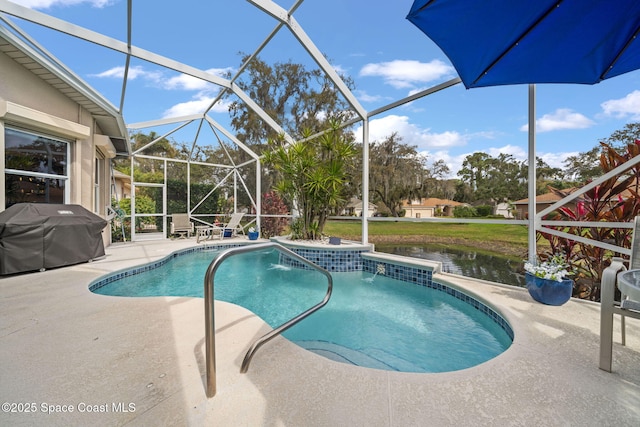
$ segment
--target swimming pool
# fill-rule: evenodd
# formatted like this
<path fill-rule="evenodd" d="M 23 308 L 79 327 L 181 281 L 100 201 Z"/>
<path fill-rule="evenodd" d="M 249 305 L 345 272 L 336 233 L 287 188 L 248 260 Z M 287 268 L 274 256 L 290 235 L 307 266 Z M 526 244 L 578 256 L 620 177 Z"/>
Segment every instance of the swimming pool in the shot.
<path fill-rule="evenodd" d="M 500 354 L 511 345 L 513 337 L 511 330 L 502 318 L 482 304 L 457 292 L 447 292 L 444 285 L 437 285 L 438 289 L 389 278 L 385 275 L 359 271 L 332 273 L 334 285 L 332 298 L 325 307 L 285 332 L 284 336 L 302 347 L 333 360 L 371 368 L 410 372 L 442 372 L 460 370 L 480 364 Z M 326 291 L 326 279 L 320 272 L 283 265 L 276 251 L 267 250 L 230 257 L 221 265 L 215 276 L 215 299 L 240 305 L 252 311 L 274 328 L 322 300 Z M 90 288 L 94 293 L 116 296 L 183 296 L 202 297 L 204 272 L 218 252 L 200 250 L 184 255 L 170 257 L 168 261 L 96 281 Z"/>

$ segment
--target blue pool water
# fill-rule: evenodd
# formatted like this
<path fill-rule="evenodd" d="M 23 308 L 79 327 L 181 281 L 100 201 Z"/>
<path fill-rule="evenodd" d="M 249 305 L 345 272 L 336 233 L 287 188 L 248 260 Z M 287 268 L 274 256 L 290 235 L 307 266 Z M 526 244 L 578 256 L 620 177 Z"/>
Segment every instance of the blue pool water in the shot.
<path fill-rule="evenodd" d="M 443 372 L 464 369 L 484 362 L 500 354 L 510 346 L 512 339 L 498 323 L 466 302 L 442 291 L 366 272 L 332 273 L 334 280 L 333 294 L 328 305 L 282 334 L 288 339 L 309 350 L 334 360 L 372 368 L 410 372 Z M 320 301 L 326 293 L 328 279 L 317 271 L 287 267 L 279 264 L 277 251 L 268 250 L 230 257 L 222 263 L 215 276 L 215 299 L 238 304 L 257 314 L 271 326 L 276 327 Z M 114 281 L 93 291 L 96 293 L 115 296 L 182 296 L 203 297 L 203 275 L 217 252 L 197 252 L 173 258 L 160 267 Z"/>

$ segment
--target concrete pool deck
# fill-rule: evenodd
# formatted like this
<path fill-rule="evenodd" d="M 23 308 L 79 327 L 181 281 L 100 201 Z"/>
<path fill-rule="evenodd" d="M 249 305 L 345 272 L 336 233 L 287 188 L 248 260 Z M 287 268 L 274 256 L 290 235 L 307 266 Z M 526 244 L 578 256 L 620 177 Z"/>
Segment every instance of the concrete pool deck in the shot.
<path fill-rule="evenodd" d="M 410 374 L 361 368 L 335 362 L 306 351 L 278 336 L 257 352 L 246 375 L 238 373 L 243 356 L 252 341 L 270 329 L 259 318 L 241 307 L 216 301 L 217 395 L 207 400 L 204 383 L 204 300 L 178 297 L 125 298 L 96 295 L 87 290 L 89 282 L 111 272 L 159 259 L 174 251 L 196 245 L 195 239 L 153 241 L 112 245 L 103 259 L 70 267 L 0 278 L 0 401 L 12 404 L 0 414 L 0 425 L 93 426 L 131 425 L 252 426 L 462 426 L 640 426 L 640 321 L 627 318 L 627 347 L 620 346 L 620 320 L 615 322 L 612 374 L 598 369 L 600 305 L 575 299 L 558 308 L 534 302 L 524 289 L 482 283 L 452 275 L 445 278 L 496 306 L 513 326 L 516 341 L 505 353 L 479 366 L 456 372 L 436 374 Z"/>

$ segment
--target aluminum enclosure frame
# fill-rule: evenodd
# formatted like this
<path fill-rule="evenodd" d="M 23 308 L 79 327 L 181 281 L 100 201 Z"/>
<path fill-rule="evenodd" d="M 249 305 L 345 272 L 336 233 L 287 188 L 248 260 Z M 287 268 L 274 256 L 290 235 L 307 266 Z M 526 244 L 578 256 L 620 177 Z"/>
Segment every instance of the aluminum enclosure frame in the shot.
<path fill-rule="evenodd" d="M 241 67 L 232 79 L 225 79 L 205 71 L 132 45 L 131 40 L 131 16 L 132 0 L 127 1 L 128 12 L 127 21 L 127 42 L 121 41 L 5 0 L 0 0 L 0 13 L 14 16 L 125 55 L 125 70 L 121 94 L 121 101 L 117 114 L 121 117 L 126 98 L 126 83 L 131 59 L 136 58 L 219 86 L 223 90 L 202 114 L 128 125 L 126 129 L 133 130 L 173 123 L 180 124 L 165 137 L 191 123 L 199 120 L 201 127 L 205 122 L 214 130 L 218 130 L 249 155 L 256 164 L 256 192 L 254 201 L 258 228 L 260 224 L 261 209 L 260 202 L 260 160 L 258 155 L 207 114 L 221 98 L 224 92 L 232 92 L 277 133 L 282 134 L 289 143 L 295 142 L 271 117 L 234 82 L 247 66 L 282 28 L 286 27 L 336 86 L 357 115 L 356 119 L 349 121 L 345 126 L 362 121 L 363 144 L 362 201 L 365 207 L 369 202 L 369 119 L 373 116 L 454 85 L 461 82 L 452 80 L 372 111 L 366 111 L 292 15 L 304 0 L 298 0 L 288 11 L 269 0 L 246 0 L 251 4 L 276 20 L 277 25 Z M 640 162 L 640 158 L 635 158 L 539 213 L 535 213 L 535 178 L 535 123 L 535 86 L 531 85 L 529 91 L 529 219 L 521 222 L 529 226 L 529 258 L 535 257 L 535 238 L 537 230 L 627 254 L 626 250 L 601 242 L 563 233 L 549 228 L 561 224 L 542 220 L 543 216 L 572 200 L 612 176 L 616 176 Z M 53 58 L 44 48 L 0 14 L 0 19 L 47 56 Z M 80 91 L 87 85 L 58 61 L 54 64 L 68 75 Z M 362 243 L 369 243 L 368 222 L 378 220 L 365 216 L 362 217 Z M 142 151 L 155 143 L 157 139 L 131 155 L 144 156 Z M 213 165 L 231 168 L 235 171 L 245 165 Z M 615 224 L 621 228 L 631 228 L 631 224 Z M 411 220 L 416 221 L 444 221 L 441 219 Z M 491 222 L 514 224 L 513 220 Z M 467 220 L 448 220 L 454 222 L 474 222 Z M 566 221 L 565 225 L 576 225 Z"/>

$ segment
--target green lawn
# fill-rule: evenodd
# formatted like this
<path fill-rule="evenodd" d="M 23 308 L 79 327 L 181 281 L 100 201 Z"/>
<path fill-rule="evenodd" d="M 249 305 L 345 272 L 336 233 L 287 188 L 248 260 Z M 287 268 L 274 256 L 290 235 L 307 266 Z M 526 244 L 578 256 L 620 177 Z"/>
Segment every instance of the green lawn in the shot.
<path fill-rule="evenodd" d="M 387 243 L 402 243 L 410 239 L 414 241 L 435 241 L 444 242 L 449 241 L 457 245 L 479 247 L 490 250 L 493 246 L 496 252 L 502 253 L 527 250 L 527 227 L 522 225 L 482 224 L 477 223 L 459 224 L 420 222 L 369 222 L 369 229 L 370 241 L 379 241 Z M 335 236 L 351 239 L 359 239 L 361 235 L 361 223 L 357 221 L 347 221 L 331 220 L 326 225 L 324 231 L 326 235 Z"/>

